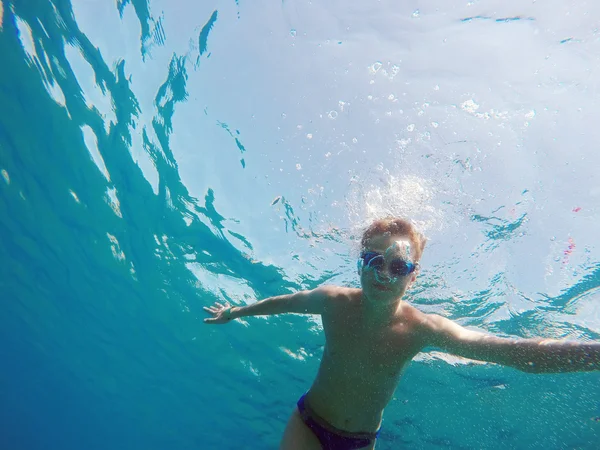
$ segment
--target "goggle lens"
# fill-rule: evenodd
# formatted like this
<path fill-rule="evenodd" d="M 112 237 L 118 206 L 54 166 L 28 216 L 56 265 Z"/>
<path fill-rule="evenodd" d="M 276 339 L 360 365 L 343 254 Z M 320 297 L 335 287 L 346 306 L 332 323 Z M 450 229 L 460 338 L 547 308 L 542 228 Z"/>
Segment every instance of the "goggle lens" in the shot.
<path fill-rule="evenodd" d="M 405 276 L 415 271 L 416 265 L 398 258 L 391 261 L 389 270 L 392 276 Z M 384 259 L 383 255 L 375 252 L 363 252 L 361 255 L 363 265 L 379 271 L 384 267 Z"/>

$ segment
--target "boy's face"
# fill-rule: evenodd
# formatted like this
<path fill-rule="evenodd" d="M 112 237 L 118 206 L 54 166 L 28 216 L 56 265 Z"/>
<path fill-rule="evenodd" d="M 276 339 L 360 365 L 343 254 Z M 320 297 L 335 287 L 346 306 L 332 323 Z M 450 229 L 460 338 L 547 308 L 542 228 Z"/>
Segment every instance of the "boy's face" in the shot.
<path fill-rule="evenodd" d="M 416 268 L 412 267 L 415 263 L 413 259 L 414 252 L 413 245 L 406 236 L 384 234 L 373 236 L 362 250 L 361 255 L 366 254 L 366 258 L 360 259 L 359 263 L 361 284 L 364 292 L 369 298 L 396 299 L 403 296 L 408 287 L 415 281 L 417 273 Z M 368 264 L 364 263 L 372 258 Z"/>

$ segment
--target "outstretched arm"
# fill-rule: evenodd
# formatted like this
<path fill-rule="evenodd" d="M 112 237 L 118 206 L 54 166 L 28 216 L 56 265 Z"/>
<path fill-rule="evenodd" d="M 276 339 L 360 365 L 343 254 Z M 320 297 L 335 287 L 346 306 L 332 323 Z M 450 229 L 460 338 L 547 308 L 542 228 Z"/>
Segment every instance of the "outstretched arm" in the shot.
<path fill-rule="evenodd" d="M 589 343 L 546 339 L 509 339 L 496 337 L 475 331 L 469 330 L 445 318 L 435 315 L 428 315 L 424 325 L 427 345 L 438 347 L 452 354 L 472 359 L 497 363 L 513 367 L 525 372 L 538 373 L 579 372 L 600 370 L 600 342 L 593 342 Z"/>
<path fill-rule="evenodd" d="M 290 294 L 273 297 L 268 298 L 246 306 L 238 307 L 234 307 L 217 303 L 212 306 L 203 309 L 213 316 L 205 319 L 204 323 L 222 324 L 237 318 L 246 316 L 267 315 L 272 315 L 286 313 L 313 314 L 323 314 L 326 303 L 326 299 L 330 297 L 331 293 L 331 288 L 324 286 L 308 291 L 302 291 Z"/>

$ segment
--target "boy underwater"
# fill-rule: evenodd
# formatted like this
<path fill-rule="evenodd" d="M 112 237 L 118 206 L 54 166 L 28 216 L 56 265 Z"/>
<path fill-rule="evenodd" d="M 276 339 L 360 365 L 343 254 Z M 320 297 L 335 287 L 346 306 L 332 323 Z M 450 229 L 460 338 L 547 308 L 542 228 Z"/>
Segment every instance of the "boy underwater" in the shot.
<path fill-rule="evenodd" d="M 384 409 L 391 400 L 405 366 L 424 348 L 433 347 L 457 356 L 509 366 L 528 373 L 550 373 L 600 370 L 600 342 L 589 343 L 560 341 L 548 339 L 506 339 L 467 329 L 439 315 L 422 313 L 401 299 L 416 279 L 426 240 L 408 220 L 390 217 L 374 221 L 363 233 L 358 268 L 362 289 L 323 285 L 313 290 L 268 298 L 247 306 L 235 307 L 218 303 L 204 308 L 212 317 L 205 319 L 206 324 L 224 324 L 238 317 L 289 313 L 321 315 L 326 342 L 318 373 L 311 387 L 298 401 L 287 424 L 280 446 L 281 450 L 333 450 L 374 449 L 381 425 Z"/>

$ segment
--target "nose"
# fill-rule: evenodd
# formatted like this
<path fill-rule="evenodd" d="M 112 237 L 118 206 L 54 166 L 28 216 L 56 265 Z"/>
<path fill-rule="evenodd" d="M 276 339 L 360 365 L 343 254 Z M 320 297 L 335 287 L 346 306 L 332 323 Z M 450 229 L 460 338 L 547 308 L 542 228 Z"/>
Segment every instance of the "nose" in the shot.
<path fill-rule="evenodd" d="M 393 278 L 390 274 L 388 269 L 384 266 L 375 271 L 375 278 L 377 282 L 382 283 L 390 283 L 393 279 Z"/>

